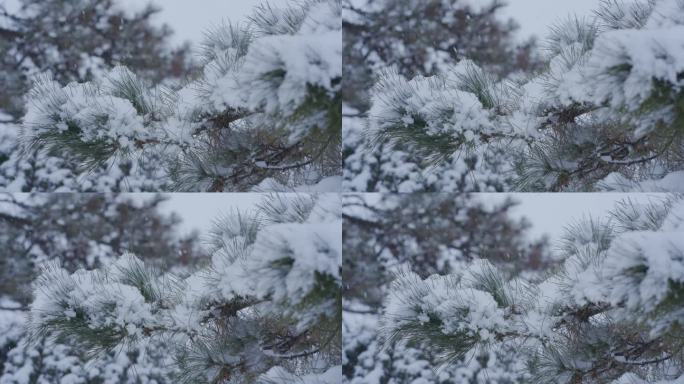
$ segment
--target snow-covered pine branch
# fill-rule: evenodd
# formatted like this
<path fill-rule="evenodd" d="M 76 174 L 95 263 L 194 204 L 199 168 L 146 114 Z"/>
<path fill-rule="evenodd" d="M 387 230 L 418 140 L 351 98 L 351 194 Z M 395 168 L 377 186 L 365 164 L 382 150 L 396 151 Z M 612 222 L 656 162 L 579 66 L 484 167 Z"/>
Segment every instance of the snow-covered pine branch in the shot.
<path fill-rule="evenodd" d="M 475 266 L 468 266 L 475 260 L 486 259 L 492 264 L 481 264 L 478 280 L 469 283 L 475 291 L 492 292 L 503 303 L 516 301 L 517 289 L 522 291 L 523 285 L 509 282 L 510 276 L 536 276 L 556 263 L 545 239 L 536 239 L 528 233 L 530 224 L 525 219 L 515 219 L 512 209 L 516 206 L 515 200 L 504 200 L 496 204 L 489 204 L 476 194 L 385 194 L 378 202 L 363 195 L 347 194 L 344 198 L 344 247 L 345 255 L 343 268 L 344 316 L 343 372 L 347 383 L 356 384 L 381 382 L 478 383 L 529 383 L 522 371 L 525 361 L 518 358 L 515 344 L 496 349 L 493 331 L 491 335 L 493 348 L 480 350 L 461 359 L 453 350 L 459 343 L 447 335 L 437 342 L 419 343 L 427 336 L 416 334 L 390 342 L 382 339 L 384 335 L 391 336 L 393 332 L 382 332 L 383 301 L 396 299 L 397 305 L 420 292 L 430 296 L 430 302 L 421 299 L 414 307 L 434 307 L 436 302 L 444 303 L 440 310 L 457 312 L 458 303 L 465 304 L 480 299 L 469 292 L 456 299 L 430 290 L 441 287 L 452 292 L 458 281 L 453 275 L 439 281 L 438 275 L 475 273 Z M 399 286 L 394 273 L 399 269 L 406 283 Z M 429 275 L 435 275 L 423 286 L 416 283 Z M 416 289 L 407 292 L 402 289 L 414 281 Z M 413 324 L 403 323 L 407 332 L 419 322 L 416 318 Z M 403 315 L 395 311 L 393 320 L 402 321 Z M 451 361 L 448 366 L 443 366 L 444 358 Z M 524 300 L 518 300 L 517 305 L 525 305 Z M 411 271 L 404 269 L 406 264 L 411 265 Z M 459 314 L 449 317 L 455 320 Z"/>
<path fill-rule="evenodd" d="M 116 262 L 109 265 L 101 270 L 89 271 L 79 270 L 71 275 L 57 263 L 49 263 L 43 266 L 42 272 L 35 284 L 36 288 L 35 297 L 31 305 L 31 336 L 34 342 L 50 336 L 60 340 L 70 338 L 85 350 L 93 354 L 113 350 L 117 345 L 132 344 L 164 325 L 156 319 L 162 309 L 172 304 L 181 287 L 170 280 L 159 278 L 155 272 L 144 265 L 142 261 L 133 255 L 125 254 Z"/>
<path fill-rule="evenodd" d="M 202 191 L 249 190 L 261 185 L 282 184 L 284 188 L 317 183 L 326 178 L 339 176 L 341 123 L 341 5 L 339 0 L 311 0 L 282 9 L 266 5 L 257 7 L 249 21 L 238 25 L 225 25 L 210 33 L 203 50 L 204 69 L 199 77 L 181 89 L 152 88 L 125 68 L 115 68 L 110 74 L 87 83 L 61 86 L 47 79 L 37 82 L 30 96 L 28 112 L 24 120 L 24 145 L 53 153 L 63 153 L 86 168 L 82 178 L 89 178 L 88 169 L 107 167 L 124 159 L 137 167 L 141 164 L 154 164 L 158 181 L 151 189 Z M 134 168 L 130 173 L 133 179 L 141 176 Z"/>
<path fill-rule="evenodd" d="M 424 280 L 414 273 L 407 271 L 400 273 L 392 285 L 390 296 L 386 301 L 385 316 L 386 337 L 389 343 L 395 343 L 400 340 L 429 345 L 442 356 L 446 363 L 460 360 L 476 347 L 484 348 L 488 345 L 517 333 L 515 317 L 517 310 L 522 310 L 523 305 L 503 277 L 488 261 L 480 260 L 472 263 L 469 268 L 447 276 L 434 275 Z"/>
<path fill-rule="evenodd" d="M 0 83 L 4 84 L 0 99 L 0 126 L 2 145 L 0 149 L 0 189 L 12 192 L 43 191 L 79 191 L 83 192 L 125 190 L 159 190 L 164 182 L 160 161 L 154 153 L 146 153 L 143 161 L 133 161 L 129 158 L 122 158 L 95 169 L 89 169 L 88 177 L 84 177 L 82 160 L 64 151 L 51 152 L 39 149 L 20 151 L 21 117 L 26 113 L 28 95 L 35 80 L 49 77 L 63 86 L 72 82 L 100 81 L 115 66 L 123 65 L 148 84 L 164 84 L 175 87 L 191 72 L 195 65 L 190 58 L 189 45 L 174 46 L 170 41 L 171 29 L 167 25 L 158 23 L 155 16 L 162 10 L 148 1 L 133 2 L 121 0 L 56 0 L 18 0 L 0 5 L 0 24 L 11 34 L 3 34 L 3 43 L 0 47 Z"/>
<path fill-rule="evenodd" d="M 517 23 L 502 16 L 506 4 L 500 1 L 438 0 L 407 0 L 347 1 L 343 2 L 344 54 L 344 77 L 343 96 L 346 113 L 344 121 L 344 190 L 363 192 L 472 191 L 502 191 L 511 187 L 513 173 L 510 140 L 488 140 L 486 145 L 478 145 L 480 133 L 486 138 L 496 120 L 496 112 L 491 110 L 487 92 L 492 96 L 513 91 L 498 80 L 500 76 L 519 77 L 521 72 L 531 72 L 541 67 L 542 63 L 535 51 L 535 40 L 521 41 L 515 38 Z M 451 63 L 467 58 L 459 68 L 480 76 L 472 77 L 471 87 L 453 87 Z M 371 118 L 369 130 L 367 115 L 370 109 L 372 88 L 378 92 L 376 99 L 386 122 Z M 461 108 L 460 116 L 469 120 L 469 126 L 462 129 L 447 121 L 456 106 L 450 105 L 450 99 Z M 412 106 L 416 127 L 407 123 L 413 118 L 398 109 L 407 103 Z M 435 115 L 436 120 L 427 122 L 431 131 L 427 132 L 420 126 L 421 118 Z M 411 86 L 422 92 L 410 99 Z M 453 157 L 454 152 L 462 143 L 465 150 Z M 462 73 L 457 83 L 467 80 L 467 73 Z M 480 86 L 484 92 L 471 94 Z M 389 105 L 397 97 L 398 106 Z M 370 130 L 373 137 L 368 140 Z"/>
<path fill-rule="evenodd" d="M 530 281 L 520 278 L 509 281 L 489 263 L 483 260 L 472 263 L 468 268 L 446 275 L 433 275 L 424 280 L 408 270 L 399 275 L 386 302 L 384 322 L 388 341 L 410 340 L 440 353 L 448 362 L 488 348 L 516 347 L 525 363 L 525 374 L 535 383 L 626 382 L 630 378 L 646 381 L 683 379 L 681 374 L 684 363 L 684 345 L 681 334 L 684 305 L 682 298 L 684 283 L 684 198 L 675 196 L 643 205 L 627 200 L 617 204 L 608 222 L 588 221 L 569 227 L 560 249 L 565 260 L 562 266 L 542 281 Z"/>
<path fill-rule="evenodd" d="M 252 382 L 271 382 L 284 375 L 305 382 L 327 382 L 339 371 L 341 335 L 341 208 L 339 198 L 333 194 L 316 196 L 277 195 L 269 196 L 255 212 L 241 214 L 235 213 L 218 222 L 211 237 L 213 254 L 211 264 L 184 279 L 170 274 L 160 274 L 133 255 L 128 254 L 97 270 L 79 270 L 72 274 L 55 264 L 47 264 L 35 284 L 35 298 L 31 306 L 29 326 L 32 340 L 63 340 L 95 354 L 115 350 L 123 350 L 162 339 L 171 344 L 174 361 L 173 372 L 179 383 L 222 383 L 234 380 Z"/>
<path fill-rule="evenodd" d="M 409 146 L 438 162 L 452 155 L 455 151 L 468 149 L 498 139 L 524 138 L 512 130 L 506 131 L 499 128 L 497 121 L 501 115 L 511 111 L 510 100 L 514 91 L 513 84 L 506 81 L 500 82 L 470 61 L 464 60 L 444 75 L 439 75 L 428 78 L 420 77 L 407 81 L 395 70 L 390 70 L 380 75 L 380 79 L 374 89 L 374 104 L 369 112 L 370 120 L 371 136 L 376 140 L 398 146 Z"/>
<path fill-rule="evenodd" d="M 684 4 L 677 0 L 641 1 L 633 4 L 606 0 L 601 2 L 594 21 L 572 18 L 551 28 L 547 41 L 547 67 L 527 81 L 506 79 L 490 82 L 485 74 L 468 77 L 469 83 L 478 87 L 464 87 L 463 82 L 451 81 L 447 70 L 429 79 L 419 77 L 410 81 L 386 74 L 374 91 L 370 122 L 376 141 L 388 138 L 397 148 L 427 155 L 428 161 L 458 158 L 477 150 L 484 152 L 506 148 L 516 165 L 511 171 L 515 175 L 507 187 L 523 190 L 649 190 L 680 191 L 683 171 L 682 148 L 684 144 L 681 82 L 684 71 L 684 47 L 680 38 L 683 26 Z M 485 97 L 488 84 L 504 84 L 497 87 L 514 92 L 495 92 L 504 108 L 494 108 Z M 388 105 L 388 94 L 396 106 Z M 454 68 L 464 67 L 463 61 Z"/>
<path fill-rule="evenodd" d="M 111 158 L 131 155 L 148 144 L 183 145 L 183 141 L 169 135 L 163 126 L 168 126 L 172 117 L 175 100 L 172 90 L 161 87 L 149 90 L 144 82 L 124 67 L 116 67 L 101 80 L 82 84 L 72 83 L 64 87 L 47 78 L 39 79 L 30 93 L 27 113 L 24 117 L 25 141 L 30 148 L 40 148 L 52 153 L 70 153 L 89 169 L 96 168 Z"/>

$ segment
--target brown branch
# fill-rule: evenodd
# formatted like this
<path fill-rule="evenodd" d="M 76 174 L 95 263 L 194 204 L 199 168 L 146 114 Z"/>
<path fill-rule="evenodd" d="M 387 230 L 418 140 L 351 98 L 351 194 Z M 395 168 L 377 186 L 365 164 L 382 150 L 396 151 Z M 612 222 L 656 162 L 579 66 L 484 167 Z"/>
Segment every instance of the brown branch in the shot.
<path fill-rule="evenodd" d="M 29 308 L 27 307 L 8 307 L 0 306 L 0 310 L 9 311 L 29 311 Z"/>
<path fill-rule="evenodd" d="M 17 38 L 22 36 L 23 35 L 19 32 L 4 28 L 0 28 L 0 36 L 10 39 Z"/>

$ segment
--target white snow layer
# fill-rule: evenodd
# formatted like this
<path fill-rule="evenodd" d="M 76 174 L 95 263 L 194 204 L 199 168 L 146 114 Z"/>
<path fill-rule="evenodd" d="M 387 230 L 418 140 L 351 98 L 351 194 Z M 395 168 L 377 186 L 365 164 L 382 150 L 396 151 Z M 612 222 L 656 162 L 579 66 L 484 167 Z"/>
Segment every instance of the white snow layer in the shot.
<path fill-rule="evenodd" d="M 234 107 L 241 107 L 251 110 L 262 110 L 268 113 L 282 113 L 287 117 L 306 101 L 312 87 L 321 89 L 332 95 L 339 87 L 339 81 L 342 76 L 342 43 L 341 2 L 332 0 L 314 3 L 300 24 L 297 33 L 258 36 L 250 45 L 243 58 L 239 49 L 233 47 L 220 54 L 221 60 L 228 58 L 235 63 L 228 71 L 218 62 L 211 63 L 206 67 L 205 74 L 210 91 L 210 100 L 216 109 L 221 110 L 227 106 Z M 295 131 L 290 133 L 293 141 L 303 136 L 308 132 Z"/>
<path fill-rule="evenodd" d="M 259 383 L 264 384 L 287 384 L 291 383 L 312 384 L 336 384 L 340 383 L 342 372 L 342 366 L 333 366 L 323 373 L 317 374 L 309 374 L 302 376 L 297 376 L 289 372 L 285 369 L 281 367 L 273 367 L 259 378 Z"/>

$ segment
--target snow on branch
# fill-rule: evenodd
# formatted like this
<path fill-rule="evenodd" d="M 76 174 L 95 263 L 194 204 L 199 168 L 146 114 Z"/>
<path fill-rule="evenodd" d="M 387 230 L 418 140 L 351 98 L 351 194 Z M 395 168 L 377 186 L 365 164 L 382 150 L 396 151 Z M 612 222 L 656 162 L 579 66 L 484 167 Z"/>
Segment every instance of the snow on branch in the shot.
<path fill-rule="evenodd" d="M 255 380 L 263 374 L 275 380 L 273 366 L 297 367 L 288 374 L 308 382 L 330 379 L 337 368 L 341 338 L 341 201 L 333 194 L 316 196 L 276 195 L 268 197 L 253 213 L 234 213 L 217 222 L 210 238 L 211 264 L 183 279 L 168 273 L 162 274 L 148 266 L 135 256 L 128 254 L 97 270 L 68 272 L 56 264 L 47 263 L 35 284 L 35 299 L 31 305 L 30 318 L 31 339 L 35 344 L 45 339 L 66 341 L 94 354 L 130 348 L 155 340 L 170 341 L 178 380 L 185 383 L 219 383 L 232 378 Z"/>
<path fill-rule="evenodd" d="M 133 255 L 124 255 L 119 261 L 100 271 L 80 271 L 70 274 L 55 263 L 44 265 L 42 273 L 36 282 L 35 297 L 31 305 L 30 326 L 33 341 L 49 336 L 59 338 L 74 338 L 88 351 L 95 353 L 109 351 L 119 345 L 135 342 L 163 324 L 154 316 L 159 314 L 166 295 L 173 295 L 174 291 L 171 287 L 161 288 L 162 282 L 145 271 L 141 261 Z"/>
<path fill-rule="evenodd" d="M 684 137 L 680 128 L 684 124 L 682 81 L 684 74 L 684 47 L 681 37 L 684 32 L 684 4 L 678 0 L 655 0 L 630 3 L 603 0 L 593 20 L 571 18 L 550 28 L 546 44 L 546 65 L 543 71 L 524 77 L 497 79 L 465 59 L 429 78 L 418 76 L 409 81 L 392 69 L 382 72 L 373 91 L 373 106 L 369 113 L 371 143 L 389 143 L 396 150 L 406 150 L 424 157 L 423 166 L 441 165 L 472 153 L 488 153 L 501 157 L 501 148 L 512 156 L 512 182 L 507 188 L 519 190 L 584 191 L 647 188 L 673 192 L 682 190 L 671 179 L 678 181 L 682 170 L 681 153 Z"/>
<path fill-rule="evenodd" d="M 380 75 L 380 79 L 374 89 L 374 103 L 369 113 L 372 132 L 375 141 L 383 141 L 387 139 L 394 144 L 408 145 L 428 154 L 433 154 L 438 158 L 445 155 L 449 156 L 457 150 L 488 142 L 497 137 L 516 137 L 508 128 L 502 130 L 497 127 L 497 117 L 509 109 L 508 100 L 513 91 L 509 83 L 497 81 L 472 62 L 466 60 L 461 62 L 446 75 L 428 78 L 420 76 L 408 81 L 395 70 L 389 69 Z"/>
<path fill-rule="evenodd" d="M 246 23 L 224 25 L 209 33 L 202 50 L 204 68 L 184 87 L 151 87 L 126 68 L 118 66 L 107 74 L 88 83 L 73 83 L 63 86 L 48 78 L 38 80 L 30 94 L 28 111 L 24 119 L 24 144 L 27 150 L 58 154 L 83 166 L 85 178 L 96 168 L 106 168 L 124 158 L 140 163 L 154 163 L 164 177 L 159 183 L 164 188 L 178 190 L 242 191 L 272 184 L 273 179 L 292 188 L 299 184 L 314 184 L 339 174 L 341 122 L 342 36 L 340 0 L 305 1 L 283 9 L 263 6 Z M 138 167 L 132 166 L 131 176 L 138 177 Z"/>
<path fill-rule="evenodd" d="M 124 67 L 116 67 L 101 80 L 82 84 L 72 83 L 63 87 L 48 78 L 38 79 L 29 96 L 27 113 L 24 118 L 25 140 L 32 147 L 43 147 L 52 152 L 70 152 L 76 155 L 90 167 L 94 167 L 116 156 L 129 155 L 149 144 L 183 144 L 169 137 L 162 127 L 170 118 L 173 111 L 175 100 L 171 90 L 160 87 L 150 90 L 144 82 Z"/>
<path fill-rule="evenodd" d="M 560 249 L 565 259 L 562 265 L 542 281 L 509 280 L 487 261 L 477 260 L 465 269 L 445 276 L 434 275 L 424 279 L 406 270 L 398 276 L 385 303 L 384 323 L 387 343 L 412 342 L 439 353 L 446 362 L 456 361 L 486 348 L 515 347 L 526 362 L 526 373 L 537 383 L 574 383 L 587 378 L 608 382 L 626 377 L 674 378 L 671 374 L 680 363 L 684 345 L 677 335 L 681 330 L 684 311 L 683 291 L 684 283 L 684 201 L 679 195 L 642 205 L 627 201 L 617 204 L 609 222 L 587 221 L 570 227 Z"/>

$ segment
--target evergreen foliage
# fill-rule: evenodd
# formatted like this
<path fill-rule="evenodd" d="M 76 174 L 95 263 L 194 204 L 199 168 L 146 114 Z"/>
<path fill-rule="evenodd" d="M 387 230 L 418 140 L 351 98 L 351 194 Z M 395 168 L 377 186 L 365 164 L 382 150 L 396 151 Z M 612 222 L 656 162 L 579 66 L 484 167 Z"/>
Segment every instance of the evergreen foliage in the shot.
<path fill-rule="evenodd" d="M 496 302 L 509 303 L 514 299 L 498 284 L 504 279 L 538 272 L 554 264 L 545 239 L 533 240 L 526 234 L 530 224 L 525 220 L 514 220 L 509 213 L 516 203 L 509 200 L 496 204 L 485 204 L 475 195 L 420 194 L 416 195 L 385 195 L 377 202 L 360 195 L 347 195 L 344 204 L 344 239 L 345 261 L 343 266 L 344 290 L 344 322 L 343 373 L 347 383 L 403 383 L 407 382 L 468 383 L 516 383 L 525 381 L 518 372 L 523 361 L 516 359 L 512 348 L 481 350 L 464 359 L 454 352 L 456 338 L 437 340 L 431 339 L 424 345 L 420 342 L 439 330 L 438 319 L 424 318 L 426 329 L 410 325 L 395 334 L 395 339 L 385 342 L 380 338 L 382 305 L 386 297 L 405 292 L 410 296 L 429 291 L 429 285 L 415 290 L 407 284 L 393 283 L 398 273 L 413 282 L 434 274 L 458 273 L 477 260 L 489 259 L 497 268 L 481 269 L 476 283 L 496 293 Z M 445 357 L 453 363 L 439 369 Z M 408 271 L 406 265 L 410 265 L 417 275 Z"/>
<path fill-rule="evenodd" d="M 132 254 L 127 254 L 95 270 L 80 270 L 70 273 L 56 263 L 45 263 L 35 285 L 29 320 L 30 337 L 33 343 L 60 341 L 91 354 L 91 359 L 106 358 L 112 353 L 128 352 L 160 343 L 166 352 L 165 372 L 175 383 L 274 383 L 298 381 L 305 383 L 336 383 L 340 375 L 341 315 L 341 209 L 338 197 L 331 194 L 317 196 L 271 195 L 254 211 L 241 214 L 235 213 L 217 222 L 211 237 L 212 260 L 208 265 L 187 276 L 162 273 Z"/>
<path fill-rule="evenodd" d="M 38 265 L 49 260 L 60 259 L 63 267 L 72 272 L 80 268 L 95 268 L 108 263 L 122 253 L 128 251 L 145 255 L 146 261 L 160 268 L 167 268 L 173 265 L 188 266 L 194 264 L 203 256 L 196 233 L 179 237 L 174 233 L 180 222 L 179 216 L 160 213 L 159 207 L 167 198 L 161 195 L 154 195 L 138 200 L 124 196 L 51 194 L 24 199 L 14 195 L 0 195 L 0 290 L 23 304 L 27 303 L 30 298 L 30 282 L 38 273 Z"/>
<path fill-rule="evenodd" d="M 264 5 L 256 8 L 247 23 L 222 25 L 208 35 L 202 50 L 202 70 L 195 79 L 180 89 L 147 83 L 133 68 L 117 67 L 88 82 L 63 85 L 58 78 L 45 77 L 36 81 L 29 97 L 28 110 L 24 117 L 22 142 L 27 152 L 37 151 L 60 156 L 78 166 L 78 179 L 64 188 L 92 190 L 125 190 L 234 191 L 288 189 L 314 184 L 339 175 L 341 124 L 341 3 L 337 0 L 311 0 L 282 9 Z M 120 181 L 101 182 L 104 171 L 106 181 L 113 178 Z M 119 170 L 112 175 L 105 172 L 111 169 Z"/>
<path fill-rule="evenodd" d="M 485 260 L 476 260 L 464 268 L 445 275 L 433 275 L 425 279 L 410 271 L 398 275 L 386 300 L 383 322 L 387 340 L 413 342 L 438 353 L 445 365 L 487 350 L 515 349 L 522 364 L 516 368 L 524 383 L 627 383 L 680 382 L 684 368 L 684 345 L 681 338 L 682 314 L 681 286 L 684 275 L 682 233 L 684 201 L 679 195 L 645 204 L 626 200 L 616 205 L 608 221 L 589 220 L 569 227 L 559 249 L 564 262 L 544 278 L 508 278 L 502 270 Z"/>
<path fill-rule="evenodd" d="M 189 268 L 206 258 L 205 250 L 200 249 L 197 234 L 179 236 L 177 232 L 180 219 L 175 215 L 163 214 L 159 208 L 167 198 L 153 195 L 141 198 L 107 195 L 38 194 L 30 196 L 4 195 L 0 198 L 0 312 L 0 383 L 5 384 L 72 382 L 119 383 L 168 382 L 167 363 L 164 342 L 139 345 L 124 353 L 109 352 L 95 364 L 89 364 L 85 349 L 68 345 L 61 341 L 41 339 L 31 346 L 26 345 L 26 311 L 31 299 L 31 283 L 40 272 L 39 266 L 50 261 L 61 260 L 63 268 L 72 272 L 82 268 L 96 268 L 110 263 L 127 250 L 145 255 L 145 262 L 157 269 L 185 274 Z"/>
<path fill-rule="evenodd" d="M 681 86 L 684 52 L 681 43 L 683 4 L 677 0 L 640 1 L 633 3 L 603 0 L 596 11 L 594 20 L 573 18 L 551 28 L 546 43 L 546 66 L 528 79 L 507 78 L 500 80 L 483 66 L 478 66 L 463 58 L 454 66 L 428 78 L 418 76 L 410 80 L 392 70 L 384 72 L 373 91 L 373 108 L 368 116 L 372 139 L 422 157 L 419 168 L 432 167 L 436 161 L 441 167 L 474 154 L 508 159 L 509 166 L 494 171 L 502 177 L 501 188 L 525 191 L 562 191 L 635 190 L 680 191 L 682 183 Z M 457 186 L 445 185 L 444 191 Z M 384 149 L 376 146 L 375 153 Z"/>
<path fill-rule="evenodd" d="M 154 84 L 164 83 L 175 86 L 193 71 L 194 64 L 190 61 L 189 44 L 172 48 L 169 38 L 172 32 L 167 25 L 158 25 L 155 19 L 160 9 L 145 2 L 130 2 L 122 0 L 21 0 L 0 4 L 0 77 L 3 87 L 0 97 L 0 189 L 15 192 L 40 191 L 72 191 L 149 190 L 159 183 L 154 166 L 143 167 L 145 179 L 131 180 L 131 169 L 136 164 L 126 159 L 90 171 L 96 175 L 86 180 L 81 176 L 79 160 L 62 151 L 46 151 L 34 146 L 20 151 L 21 118 L 28 109 L 27 95 L 35 82 L 48 76 L 62 84 L 91 81 L 101 77 L 114 66 L 125 65 L 147 82 Z M 151 163 L 155 163 L 153 156 L 147 156 Z M 72 136 L 63 140 L 73 142 Z"/>
<path fill-rule="evenodd" d="M 369 139 L 366 119 L 370 109 L 373 83 L 394 85 L 388 80 L 427 76 L 448 72 L 453 61 L 468 59 L 485 69 L 490 82 L 505 76 L 517 77 L 541 67 L 541 60 L 536 56 L 534 39 L 521 43 L 514 41 L 517 25 L 511 20 L 502 20 L 500 15 L 505 3 L 500 1 L 477 2 L 462 0 L 438 1 L 386 0 L 369 2 L 347 0 L 345 4 L 344 25 L 344 82 L 345 124 L 344 133 L 345 189 L 351 191 L 404 192 L 425 191 L 429 192 L 450 191 L 503 191 L 511 180 L 508 173 L 510 160 L 505 152 L 493 147 L 488 151 L 477 150 L 465 151 L 459 156 L 451 156 L 450 147 L 463 139 L 438 133 L 433 137 L 424 133 L 425 124 L 438 125 L 438 121 L 430 122 L 416 120 L 416 126 L 396 129 L 393 136 L 379 134 Z M 403 84 L 395 89 L 377 86 L 385 101 L 401 102 L 420 89 L 412 90 L 414 84 Z M 439 97 L 447 105 L 456 92 L 443 92 Z M 422 141 L 430 150 L 422 151 L 409 144 Z M 443 81 L 435 79 L 429 83 L 437 89 L 444 87 Z M 469 98 L 455 103 L 468 103 Z"/>

